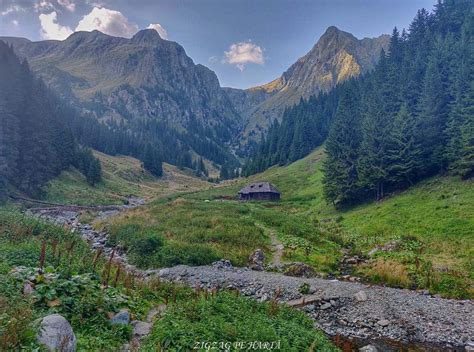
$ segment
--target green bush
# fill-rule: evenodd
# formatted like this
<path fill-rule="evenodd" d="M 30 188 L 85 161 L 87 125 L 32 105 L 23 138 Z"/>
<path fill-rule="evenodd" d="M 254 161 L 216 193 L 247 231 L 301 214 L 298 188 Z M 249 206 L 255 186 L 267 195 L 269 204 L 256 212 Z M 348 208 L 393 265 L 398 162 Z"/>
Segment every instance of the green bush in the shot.
<path fill-rule="evenodd" d="M 167 267 L 183 264 L 192 265 L 205 265 L 210 263 L 219 259 L 219 257 L 213 249 L 207 246 L 199 244 L 172 244 L 165 246 L 159 255 L 160 266 Z"/>

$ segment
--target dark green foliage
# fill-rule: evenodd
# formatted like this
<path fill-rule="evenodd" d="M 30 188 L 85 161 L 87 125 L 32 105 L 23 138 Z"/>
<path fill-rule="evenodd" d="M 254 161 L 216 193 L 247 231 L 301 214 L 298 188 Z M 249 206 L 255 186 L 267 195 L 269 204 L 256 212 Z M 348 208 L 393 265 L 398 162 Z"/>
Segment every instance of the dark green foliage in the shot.
<path fill-rule="evenodd" d="M 196 163 L 195 169 L 197 177 L 198 176 L 208 176 L 208 172 L 205 165 L 203 160 L 200 156 Z"/>
<path fill-rule="evenodd" d="M 325 174 L 323 182 L 325 187 L 324 190 L 326 199 L 331 202 L 342 201 L 348 201 L 356 197 L 358 190 L 358 173 L 357 164 L 358 158 L 357 151 L 359 148 L 361 140 L 360 135 L 360 127 L 361 123 L 359 99 L 355 89 L 351 90 L 348 89 L 343 93 L 337 110 L 333 128 L 328 138 L 326 146 L 328 157 L 324 163 Z"/>
<path fill-rule="evenodd" d="M 83 151 L 78 147 L 69 127 L 66 123 L 69 111 L 44 85 L 40 80 L 36 79 L 30 71 L 26 61 L 21 63 L 8 45 L 0 41 L 0 109 L 0 201 L 5 199 L 7 192 L 7 187 L 13 187 L 31 196 L 37 196 L 41 194 L 41 188 L 48 181 L 72 165 L 82 165 L 79 168 L 92 185 L 100 181 L 100 165 L 90 152 L 87 156 L 88 160 L 84 160 Z"/>
<path fill-rule="evenodd" d="M 447 0 L 437 3 L 433 14 L 420 9 L 407 31 L 403 30 L 402 34 L 395 28 L 392 34 L 388 55 L 383 52 L 374 70 L 352 82 L 346 82 L 327 94 L 301 102 L 285 113 L 281 124 L 275 123 L 270 129 L 268 135 L 257 148 L 257 152 L 244 170 L 247 175 L 258 172 L 276 164 L 284 164 L 308 154 L 310 150 L 323 142 L 330 127 L 326 148 L 328 157 L 325 167 L 325 195 L 327 200 L 334 203 L 351 203 L 372 198 L 381 199 L 386 193 L 405 188 L 427 177 L 450 170 L 466 179 L 474 176 L 474 40 L 474 2 L 467 0 Z M 360 100 L 358 104 L 349 103 L 350 99 Z"/>
<path fill-rule="evenodd" d="M 262 140 L 260 144 L 256 149 L 255 155 L 247 162 L 242 171 L 244 176 L 247 176 L 262 171 L 273 165 L 284 165 L 297 160 L 307 155 L 316 147 L 322 144 L 327 137 L 331 121 L 333 120 L 337 107 L 337 101 L 341 88 L 337 87 L 328 93 L 322 93 L 317 97 L 311 97 L 307 100 L 302 99 L 298 105 L 288 109 L 284 112 L 282 122 L 274 121 L 269 130 L 265 139 L 262 135 Z"/>
<path fill-rule="evenodd" d="M 69 166 L 74 159 L 74 140 L 63 121 L 57 99 L 45 87 L 41 81 L 34 78 L 26 62 L 21 63 L 9 46 L 0 41 L 0 156 L 0 196 L 5 197 L 7 185 L 11 185 L 30 195 L 39 195 L 42 187 L 47 181 Z"/>
<path fill-rule="evenodd" d="M 195 349 L 202 351 L 210 349 L 223 350 L 270 350 L 270 343 L 275 342 L 273 349 L 285 351 L 315 351 L 328 352 L 337 350 L 322 333 L 314 329 L 312 320 L 301 312 L 285 307 L 280 307 L 274 302 L 261 304 L 246 298 L 237 296 L 233 293 L 221 292 L 214 296 L 203 295 L 180 305 L 173 305 L 160 320 L 155 323 L 152 334 L 145 340 L 142 346 L 144 350 L 164 349 L 171 351 L 191 350 Z M 266 347 L 258 345 L 258 341 L 269 343 Z M 244 342 L 244 346 L 233 345 L 238 342 Z M 208 344 L 197 345 L 201 341 Z M 250 344 L 257 341 L 255 345 Z"/>
<path fill-rule="evenodd" d="M 88 183 L 93 186 L 100 182 L 102 178 L 102 172 L 100 163 L 98 159 L 93 156 L 92 152 L 89 148 L 79 147 L 76 150 L 76 156 L 73 165 L 85 175 Z"/>
<path fill-rule="evenodd" d="M 239 163 L 234 156 L 223 147 L 224 141 L 228 138 L 226 128 L 213 130 L 208 128 L 203 128 L 194 118 L 190 120 L 185 132 L 177 131 L 171 123 L 157 119 L 149 120 L 134 118 L 119 122 L 111 121 L 99 122 L 94 115 L 100 114 L 99 103 L 89 107 L 94 114 L 79 113 L 74 109 L 70 107 L 67 120 L 76 139 L 82 144 L 109 155 L 129 155 L 142 161 L 146 169 L 156 176 L 162 176 L 162 162 L 173 164 L 181 168 L 195 168 L 198 166 L 192 163 L 191 150 L 209 160 L 221 165 L 225 163 L 237 167 Z M 99 100 L 104 98 L 97 96 Z"/>
<path fill-rule="evenodd" d="M 149 144 L 146 147 L 143 158 L 142 159 L 144 168 L 154 175 L 158 177 L 162 176 L 163 172 L 162 165 L 162 161 L 159 155 L 158 151 Z"/>

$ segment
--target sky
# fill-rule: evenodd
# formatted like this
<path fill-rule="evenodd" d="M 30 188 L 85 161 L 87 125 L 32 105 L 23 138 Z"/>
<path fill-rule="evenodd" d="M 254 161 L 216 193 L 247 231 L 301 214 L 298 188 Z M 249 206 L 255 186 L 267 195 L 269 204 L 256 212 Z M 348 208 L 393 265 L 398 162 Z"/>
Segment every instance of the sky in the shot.
<path fill-rule="evenodd" d="M 309 51 L 329 26 L 333 25 L 360 38 L 390 34 L 396 25 L 399 29 L 407 28 L 419 8 L 432 10 L 435 0 L 0 0 L 0 36 L 24 37 L 34 41 L 49 39 L 65 40 L 72 32 L 81 30 L 90 31 L 96 29 L 113 36 L 131 37 L 140 29 L 153 28 L 165 39 L 175 41 L 182 45 L 194 62 L 202 64 L 215 71 L 222 86 L 246 88 L 267 83 L 278 77 L 298 59 Z"/>

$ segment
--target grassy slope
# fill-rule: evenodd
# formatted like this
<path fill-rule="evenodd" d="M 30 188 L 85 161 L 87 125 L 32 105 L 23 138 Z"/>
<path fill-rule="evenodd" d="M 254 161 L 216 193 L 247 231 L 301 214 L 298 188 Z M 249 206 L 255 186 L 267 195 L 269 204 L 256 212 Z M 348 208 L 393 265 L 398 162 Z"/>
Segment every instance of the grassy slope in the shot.
<path fill-rule="evenodd" d="M 472 295 L 474 232 L 474 189 L 472 181 L 462 181 L 454 177 L 436 177 L 422 182 L 410 189 L 391 196 L 380 202 L 367 203 L 350 209 L 338 210 L 323 201 L 321 181 L 323 153 L 320 148 L 307 157 L 286 167 L 274 167 L 262 173 L 245 179 L 230 181 L 215 188 L 186 195 L 187 204 L 177 205 L 170 211 L 164 203 L 151 205 L 148 210 L 141 210 L 133 220 L 143 223 L 164 216 L 175 219 L 174 234 L 179 232 L 179 236 L 168 235 L 171 240 L 180 237 L 184 242 L 189 232 L 180 215 L 187 207 L 200 214 L 201 223 L 207 223 L 201 229 L 207 236 L 224 231 L 222 238 L 207 242 L 213 247 L 222 246 L 231 258 L 238 248 L 241 254 L 236 262 L 240 265 L 246 251 L 250 254 L 251 246 L 244 248 L 236 246 L 237 241 L 231 238 L 239 232 L 225 232 L 226 226 L 235 225 L 237 219 L 247 226 L 249 221 L 272 229 L 288 247 L 293 246 L 297 250 L 286 250 L 284 260 L 303 260 L 323 272 L 336 271 L 341 248 L 346 247 L 358 254 L 365 254 L 376 246 L 396 241 L 400 244 L 399 249 L 391 253 L 378 253 L 370 265 L 358 269 L 370 279 L 403 287 L 429 287 L 432 291 L 458 297 Z M 240 204 L 236 202 L 218 200 L 223 196 L 235 197 L 238 190 L 244 185 L 259 180 L 266 180 L 275 184 L 282 193 L 282 200 L 279 204 L 263 203 Z M 255 226 L 250 235 L 258 237 L 254 244 L 268 245 L 268 237 Z M 115 220 L 114 229 L 118 230 L 130 221 L 125 218 Z M 233 207 L 235 216 L 228 218 L 222 215 L 231 212 Z M 160 234 L 165 229 L 151 226 Z M 205 244 L 207 240 L 204 234 L 200 243 Z M 303 249 L 306 245 L 310 247 L 309 253 Z M 216 223 L 211 222 L 212 218 L 219 219 Z"/>
<path fill-rule="evenodd" d="M 150 174 L 143 169 L 139 160 L 130 157 L 120 156 L 111 156 L 97 152 L 94 153 L 101 161 L 103 173 L 103 181 L 95 187 L 88 185 L 83 175 L 75 169 L 64 172 L 57 178 L 48 184 L 45 199 L 49 201 L 67 204 L 121 204 L 130 196 L 135 196 L 147 199 L 162 197 L 172 194 L 201 190 L 211 186 L 207 182 L 195 177 L 189 172 L 182 171 L 171 165 L 164 163 L 164 176 L 159 179 Z"/>

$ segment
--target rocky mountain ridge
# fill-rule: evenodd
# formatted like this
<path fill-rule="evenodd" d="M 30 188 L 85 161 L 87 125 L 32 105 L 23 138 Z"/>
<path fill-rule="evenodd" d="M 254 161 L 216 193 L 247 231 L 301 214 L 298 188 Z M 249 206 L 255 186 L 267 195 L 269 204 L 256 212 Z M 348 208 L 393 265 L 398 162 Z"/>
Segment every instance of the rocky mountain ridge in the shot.
<path fill-rule="evenodd" d="M 242 140 L 258 138 L 261 134 L 274 119 L 280 119 L 285 108 L 297 103 L 302 98 L 307 98 L 320 92 L 327 92 L 336 85 L 366 72 L 373 68 L 377 62 L 382 49 L 387 50 L 390 37 L 386 35 L 382 35 L 376 38 L 370 38 L 358 39 L 354 36 L 331 25 L 326 31 L 311 50 L 305 55 L 299 59 L 286 71 L 278 78 L 267 84 L 238 92 L 232 89 L 226 89 L 237 110 L 243 117 L 245 126 L 242 133 Z"/>
<path fill-rule="evenodd" d="M 389 39 L 386 35 L 371 39 L 367 38 L 359 40 L 351 34 L 330 26 L 312 49 L 278 78 L 265 85 L 244 90 L 220 87 L 216 74 L 205 66 L 194 63 L 179 44 L 161 38 L 155 30 L 148 29 L 140 31 L 130 39 L 109 36 L 98 31 L 88 32 L 76 32 L 63 41 L 52 40 L 32 42 L 24 38 L 0 37 L 0 39 L 13 45 L 14 49 L 19 56 L 27 59 L 33 71 L 40 75 L 57 93 L 103 122 L 126 124 L 138 119 L 160 121 L 188 139 L 209 141 L 224 150 L 229 148 L 245 150 L 249 140 L 258 140 L 271 121 L 281 118 L 285 108 L 321 91 L 328 91 L 339 83 L 368 71 L 375 65 L 382 49 L 387 47 Z"/>
<path fill-rule="evenodd" d="M 183 128 L 190 119 L 196 119 L 206 126 L 227 124 L 234 125 L 239 116 L 228 108 L 229 104 L 227 96 L 221 91 L 216 74 L 201 64 L 196 65 L 179 44 L 162 39 L 156 31 L 148 29 L 140 31 L 130 39 L 109 36 L 98 31 L 88 32 L 76 32 L 64 41 L 53 41 L 31 42 L 25 39 L 2 38 L 14 46 L 16 52 L 22 57 L 27 58 L 32 68 L 51 86 L 62 95 L 75 99 L 81 103 L 91 103 L 101 110 L 97 117 L 103 119 L 126 120 L 130 118 L 155 118 L 164 119 Z"/>

